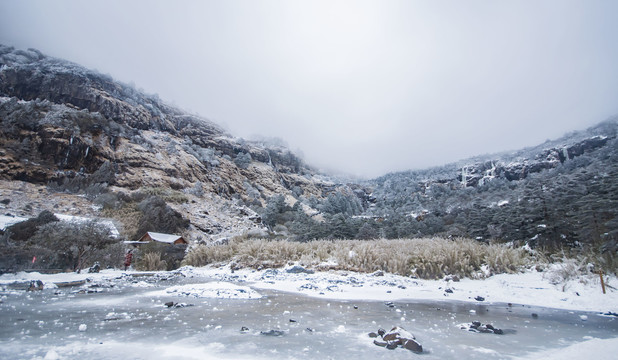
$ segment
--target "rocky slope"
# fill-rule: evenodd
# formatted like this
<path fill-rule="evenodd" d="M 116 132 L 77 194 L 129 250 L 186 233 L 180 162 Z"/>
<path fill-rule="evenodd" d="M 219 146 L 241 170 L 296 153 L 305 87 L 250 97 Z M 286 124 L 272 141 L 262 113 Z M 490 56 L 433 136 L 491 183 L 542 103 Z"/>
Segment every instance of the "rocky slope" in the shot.
<path fill-rule="evenodd" d="M 300 159 L 284 147 L 235 138 L 210 121 L 169 106 L 155 96 L 147 95 L 103 75 L 66 61 L 46 56 L 35 50 L 18 50 L 0 45 L 0 179 L 13 181 L 17 180 L 39 185 L 51 185 L 58 189 L 81 194 L 94 186 L 111 188 L 115 191 L 132 191 L 143 188 L 174 189 L 187 195 L 187 202 L 171 205 L 191 220 L 194 237 L 201 237 L 204 232 L 213 238 L 224 232 L 239 232 L 258 225 L 254 214 L 233 202 L 263 204 L 274 194 L 285 194 L 293 201 L 300 196 L 321 197 L 333 190 L 333 184 L 325 181 Z"/>

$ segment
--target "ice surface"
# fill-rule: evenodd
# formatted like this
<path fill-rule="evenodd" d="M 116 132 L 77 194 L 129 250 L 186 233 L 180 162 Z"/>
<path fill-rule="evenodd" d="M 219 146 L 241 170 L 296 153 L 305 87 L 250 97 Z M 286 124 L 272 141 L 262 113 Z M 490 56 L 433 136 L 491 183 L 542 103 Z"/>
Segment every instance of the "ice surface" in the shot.
<path fill-rule="evenodd" d="M 367 332 L 400 326 L 413 333 L 426 351 L 423 357 L 427 359 L 548 358 L 557 360 L 565 347 L 575 354 L 581 347 L 597 360 L 614 353 L 618 344 L 618 319 L 613 316 L 600 316 L 599 312 L 616 311 L 617 301 L 613 289 L 604 295 L 591 277 L 554 287 L 541 273 L 530 271 L 522 274 L 493 276 L 485 280 L 433 281 L 405 278 L 389 274 L 382 276 L 335 271 L 293 274 L 282 269 L 265 271 L 239 270 L 232 273 L 228 268 L 187 268 L 175 273 L 143 273 L 105 270 L 98 274 L 61 274 L 49 275 L 34 273 L 7 274 L 0 276 L 0 286 L 18 280 L 40 279 L 46 283 L 90 278 L 85 285 L 71 289 L 46 289 L 36 292 L 4 291 L 0 304 L 0 359 L 76 358 L 82 360 L 107 358 L 154 359 L 262 359 L 371 358 L 408 359 L 412 355 L 405 349 L 388 350 L 374 345 Z M 458 325 L 474 321 L 495 325 L 505 331 L 504 335 L 472 333 L 461 329 Z M 189 307 L 166 307 L 164 303 L 181 301 L 194 305 Z M 537 306 L 558 304 L 567 310 Z M 282 336 L 264 336 L 272 330 Z M 484 301 L 474 300 L 478 296 L 485 297 Z M 87 331 L 77 331 L 83 324 Z M 447 286 L 454 293 L 445 293 Z"/>

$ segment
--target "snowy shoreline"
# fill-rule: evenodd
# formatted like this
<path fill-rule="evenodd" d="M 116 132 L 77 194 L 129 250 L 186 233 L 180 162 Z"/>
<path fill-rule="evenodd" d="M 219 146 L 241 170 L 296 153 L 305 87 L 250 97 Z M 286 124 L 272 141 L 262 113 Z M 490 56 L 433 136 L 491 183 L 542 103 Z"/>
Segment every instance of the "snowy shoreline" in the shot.
<path fill-rule="evenodd" d="M 382 274 L 369 274 L 346 271 L 321 271 L 313 272 L 297 266 L 277 269 L 256 270 L 250 269 L 231 270 L 229 266 L 207 266 L 202 268 L 186 267 L 170 272 L 157 272 L 153 274 L 161 276 L 178 273 L 188 277 L 203 277 L 225 283 L 240 283 L 253 289 L 265 289 L 295 293 L 318 298 L 338 300 L 425 301 L 459 301 L 488 304 L 505 303 L 545 307 L 565 310 L 609 313 L 618 313 L 618 293 L 612 285 L 618 283 L 616 276 L 605 276 L 607 286 L 606 295 L 602 293 L 599 276 L 595 275 L 582 276 L 557 284 L 552 284 L 547 278 L 548 272 L 539 272 L 530 270 L 517 274 L 499 274 L 476 280 L 465 278 L 459 281 L 447 280 L 429 280 L 415 279 L 386 273 Z M 45 284 L 45 288 L 56 287 L 54 283 L 89 279 L 94 282 L 128 277 L 152 276 L 153 272 L 143 272 L 112 270 L 104 270 L 99 273 L 76 273 L 42 274 L 35 272 L 20 272 L 16 274 L 4 274 L 0 276 L 0 286 L 20 281 L 40 280 Z"/>
<path fill-rule="evenodd" d="M 76 273 L 42 274 L 35 272 L 0 275 L 1 301 L 8 306 L 16 299 L 36 300 L 44 297 L 32 296 L 23 290 L 12 290 L 8 284 L 42 281 L 44 286 L 43 293 L 49 289 L 49 304 L 62 304 L 55 295 L 55 284 L 85 280 L 85 285 L 58 290 L 64 300 L 80 313 L 86 309 L 105 308 L 98 321 L 79 320 L 74 325 L 62 324 L 63 330 L 72 329 L 82 335 L 95 336 L 97 329 L 113 328 L 116 321 L 123 326 L 130 326 L 130 319 L 155 319 L 153 324 L 179 321 L 201 332 L 212 331 L 211 335 L 224 334 L 208 343 L 198 342 L 194 339 L 154 344 L 145 339 L 143 343 L 129 343 L 152 358 L 262 358 L 241 352 L 232 356 L 224 338 L 243 336 L 238 332 L 239 324 L 227 322 L 234 316 L 225 313 L 222 301 L 238 311 L 233 302 L 240 300 L 243 308 L 255 301 L 255 309 L 271 308 L 269 298 L 277 299 L 279 295 L 271 292 L 284 292 L 310 298 L 328 300 L 324 302 L 311 300 L 315 311 L 331 307 L 331 300 L 349 302 L 338 306 L 347 311 L 358 312 L 359 316 L 373 306 L 367 302 L 384 302 L 398 316 L 408 325 L 413 324 L 430 350 L 436 350 L 444 331 L 461 332 L 459 323 L 475 317 L 489 305 L 501 307 L 509 303 L 516 307 L 527 306 L 544 308 L 518 310 L 512 309 L 514 313 L 529 312 L 528 318 L 538 311 L 540 322 L 547 317 L 544 309 L 557 309 L 574 319 L 574 327 L 596 324 L 602 315 L 607 322 L 615 323 L 614 315 L 603 315 L 618 310 L 618 293 L 613 286 L 617 278 L 608 275 L 607 294 L 602 294 L 598 275 L 583 276 L 558 284 L 552 284 L 547 273 L 528 270 L 522 273 L 494 275 L 481 280 L 463 279 L 422 280 L 385 273 L 370 274 L 336 270 L 314 272 L 298 265 L 264 270 L 242 269 L 233 271 L 227 266 L 185 267 L 174 271 L 148 272 L 106 270 L 96 273 Z M 576 359 L 593 354 L 596 359 L 612 359 L 618 349 L 618 339 L 615 335 L 615 328 L 609 327 L 610 334 L 584 332 L 577 337 L 560 333 L 571 341 L 547 346 L 527 347 L 525 351 L 512 353 L 502 358 L 523 359 Z M 122 341 L 98 340 L 92 343 L 79 335 L 70 335 L 83 340 L 66 343 L 61 342 L 32 349 L 33 359 L 42 359 L 35 354 L 45 354 L 45 358 L 67 358 L 71 354 L 80 354 L 86 358 L 97 358 L 101 355 L 119 354 L 129 344 Z M 435 306 L 464 303 L 461 319 L 432 320 L 423 326 L 423 316 L 409 319 L 405 316 L 409 303 L 431 303 Z M 307 336 L 306 341 L 319 347 L 301 325 L 298 330 L 286 320 L 294 312 L 298 317 L 303 312 L 287 307 L 275 310 L 276 317 L 267 316 L 269 326 L 262 329 L 253 321 L 254 335 L 246 335 L 251 343 L 265 342 L 258 331 L 281 327 L 297 336 Z M 364 331 L 369 322 L 359 327 L 346 323 L 344 317 L 323 326 L 321 334 L 326 339 L 346 335 L 341 329 L 348 329 L 359 346 L 375 347 Z M 465 338 L 463 331 L 452 345 L 453 349 L 499 355 L 500 347 L 491 341 L 477 341 L 480 337 Z M 128 296 L 98 298 L 95 294 L 73 300 L 76 292 L 99 290 L 106 287 L 135 288 Z M 217 307 L 197 323 L 182 317 L 195 312 L 179 308 L 198 309 L 214 298 Z M 502 322 L 520 330 L 527 328 L 527 323 L 518 323 L 515 316 L 511 321 Z M 517 341 L 530 341 L 529 331 L 537 331 L 532 324 L 527 334 L 523 333 Z M 455 330 L 434 329 L 436 322 Z M 49 322 L 49 334 L 56 333 L 55 323 Z M 141 303 L 148 304 L 150 315 L 143 311 Z M 18 350 L 10 348 L 6 354 L 16 354 Z M 125 303 L 131 303 L 133 307 L 121 308 Z M 29 335 L 24 333 L 21 340 L 26 341 Z M 272 351 L 280 350 L 274 342 Z M 295 320 L 308 321 L 301 316 Z M 225 321 L 215 320 L 220 315 Z M 426 316 L 433 317 L 431 310 Z M 178 350 L 183 356 L 177 357 Z"/>

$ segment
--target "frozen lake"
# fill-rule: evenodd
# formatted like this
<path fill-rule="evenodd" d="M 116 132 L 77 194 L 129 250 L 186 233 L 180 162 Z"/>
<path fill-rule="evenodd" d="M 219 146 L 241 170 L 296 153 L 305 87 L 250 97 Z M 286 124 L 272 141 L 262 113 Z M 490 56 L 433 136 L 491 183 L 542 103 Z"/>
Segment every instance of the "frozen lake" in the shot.
<path fill-rule="evenodd" d="M 383 301 L 361 301 L 322 299 L 303 295 L 262 289 L 251 299 L 182 296 L 181 292 L 168 293 L 164 290 L 177 285 L 211 283 L 212 278 L 174 276 L 166 280 L 151 278 L 127 278 L 97 282 L 94 287 L 47 289 L 35 292 L 13 291 L 4 293 L 0 307 L 0 359 L 90 359 L 113 358 L 136 359 L 230 359 L 251 358 L 286 359 L 374 359 L 378 358 L 403 359 L 418 356 L 428 359 L 476 359 L 520 357 L 546 349 L 561 348 L 593 338 L 618 338 L 618 318 L 590 313 L 519 305 L 474 303 L 454 301 L 394 301 L 390 307 Z M 367 334 L 380 328 L 388 330 L 397 325 L 411 331 L 423 347 L 424 353 L 419 355 L 404 349 L 389 350 L 376 346 Z M 460 324 L 467 324 L 476 320 L 504 329 L 505 335 L 474 333 L 460 329 Z M 169 301 L 193 305 L 179 308 L 164 306 Z M 281 331 L 276 336 L 261 334 L 271 330 Z M 238 292 L 247 294 L 243 287 Z"/>

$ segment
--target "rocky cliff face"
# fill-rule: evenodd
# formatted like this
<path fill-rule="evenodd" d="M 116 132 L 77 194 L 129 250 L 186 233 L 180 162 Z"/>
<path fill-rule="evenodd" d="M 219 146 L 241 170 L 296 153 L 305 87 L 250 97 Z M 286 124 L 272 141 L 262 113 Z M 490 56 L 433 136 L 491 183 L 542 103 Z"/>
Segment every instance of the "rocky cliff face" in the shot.
<path fill-rule="evenodd" d="M 523 180 L 531 174 L 554 168 L 562 164 L 567 160 L 571 160 L 584 154 L 589 153 L 606 145 L 608 141 L 614 138 L 605 136 L 593 136 L 593 137 L 579 141 L 573 144 L 545 149 L 540 152 L 532 159 L 522 159 L 514 161 L 506 162 L 499 160 L 489 160 L 484 162 L 467 165 L 459 169 L 457 179 L 463 186 L 477 186 L 497 178 L 502 178 L 511 181 Z"/>
<path fill-rule="evenodd" d="M 210 202 L 230 205 L 234 199 L 263 204 L 274 194 L 290 194 L 321 197 L 331 190 L 330 185 L 314 177 L 315 172 L 286 148 L 235 138 L 210 121 L 184 112 L 166 104 L 156 97 L 144 94 L 111 78 L 66 61 L 48 57 L 35 50 L 18 50 L 0 45 L 0 179 L 17 180 L 38 184 L 63 184 L 79 178 L 87 185 L 103 183 L 127 190 L 162 187 L 186 192 L 197 187 L 209 196 Z M 184 210 L 198 229 L 208 230 L 210 225 L 196 217 L 191 210 Z M 240 219 L 252 217 L 234 209 L 232 216 Z M 255 226 L 255 221 L 249 220 L 241 226 Z"/>

